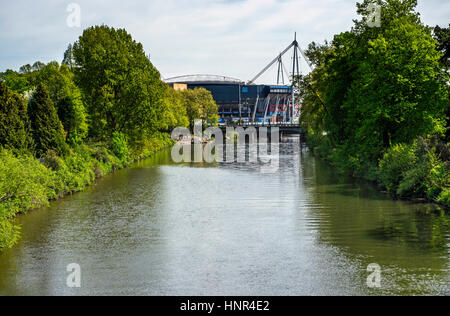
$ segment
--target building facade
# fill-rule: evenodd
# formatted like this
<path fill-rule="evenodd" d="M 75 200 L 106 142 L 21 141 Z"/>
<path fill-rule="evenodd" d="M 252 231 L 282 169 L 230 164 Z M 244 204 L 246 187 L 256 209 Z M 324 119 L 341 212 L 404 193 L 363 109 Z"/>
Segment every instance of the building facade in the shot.
<path fill-rule="evenodd" d="M 203 88 L 210 91 L 219 108 L 220 122 L 225 123 L 241 121 L 245 123 L 250 122 L 260 123 L 264 122 L 292 122 L 298 119 L 299 106 L 296 104 L 292 105 L 295 94 L 291 86 L 279 85 L 272 86 L 266 85 L 247 84 L 241 80 L 222 76 L 202 75 L 191 75 L 171 78 L 164 81 L 175 89 L 179 89 L 182 86 L 190 89 Z"/>

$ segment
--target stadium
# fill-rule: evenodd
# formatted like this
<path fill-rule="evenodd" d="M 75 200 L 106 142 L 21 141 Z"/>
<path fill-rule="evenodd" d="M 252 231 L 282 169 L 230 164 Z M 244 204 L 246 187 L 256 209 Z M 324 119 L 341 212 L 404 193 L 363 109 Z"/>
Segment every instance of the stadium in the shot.
<path fill-rule="evenodd" d="M 214 99 L 219 107 L 220 123 L 236 122 L 240 121 L 244 123 L 261 123 L 290 122 L 298 115 L 298 110 L 295 106 L 294 114 L 291 106 L 292 102 L 293 90 L 291 86 L 281 85 L 265 85 L 247 84 L 242 80 L 222 76 L 212 75 L 187 75 L 168 79 L 164 81 L 177 90 L 203 88 L 211 92 Z"/>
<path fill-rule="evenodd" d="M 299 120 L 300 110 L 300 105 L 298 101 L 298 92 L 293 87 L 294 78 L 300 75 L 300 54 L 312 70 L 314 66 L 297 43 L 296 34 L 294 41 L 259 73 L 251 80 L 247 82 L 239 79 L 216 75 L 188 75 L 171 78 L 164 80 L 167 84 L 177 90 L 203 88 L 210 91 L 219 108 L 220 123 L 225 124 L 238 122 L 252 124 L 271 124 L 276 123 L 293 124 L 297 124 Z M 275 64 L 278 64 L 277 85 L 267 85 L 255 84 L 255 82 Z M 282 57 L 293 48 L 292 69 L 291 73 L 286 69 Z M 285 78 L 291 78 L 291 85 L 284 85 Z"/>

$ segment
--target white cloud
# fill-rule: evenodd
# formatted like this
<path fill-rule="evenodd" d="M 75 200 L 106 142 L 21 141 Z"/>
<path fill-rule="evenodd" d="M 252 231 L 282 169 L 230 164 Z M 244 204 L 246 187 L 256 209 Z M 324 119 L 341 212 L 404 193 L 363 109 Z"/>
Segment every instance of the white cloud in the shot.
<path fill-rule="evenodd" d="M 0 14 L 0 71 L 10 68 L 16 69 L 21 65 L 39 60 L 46 62 L 52 60 L 61 60 L 66 46 L 77 39 L 83 29 L 71 29 L 66 26 L 67 13 L 66 8 L 69 3 L 76 2 L 80 4 L 82 11 L 82 27 L 100 24 L 126 28 L 136 40 L 143 43 L 153 62 L 165 77 L 194 73 L 208 73 L 226 75 L 247 80 L 253 76 L 292 41 L 294 32 L 298 32 L 298 38 L 301 45 L 306 46 L 309 42 L 330 39 L 336 33 L 349 29 L 356 14 L 356 1 L 348 0 L 139 0 L 132 1 L 108 0 L 91 1 L 87 0 L 42 0 L 38 1 L 18 0 L 12 1 L 0 0 L 4 2 Z M 419 0 L 423 21 L 430 25 L 448 23 L 450 4 L 439 0 Z M 261 79 L 267 81 L 274 80 L 274 73 Z M 286 56 L 285 63 L 290 62 L 290 56 Z"/>

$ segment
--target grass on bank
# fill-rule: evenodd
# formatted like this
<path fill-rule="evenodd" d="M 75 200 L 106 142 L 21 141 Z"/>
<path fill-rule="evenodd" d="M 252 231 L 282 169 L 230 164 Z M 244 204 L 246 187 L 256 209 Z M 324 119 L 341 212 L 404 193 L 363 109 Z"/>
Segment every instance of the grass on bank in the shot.
<path fill-rule="evenodd" d="M 114 171 L 128 166 L 135 161 L 149 157 L 172 144 L 168 134 L 158 134 L 143 144 L 140 150 L 129 150 L 123 136 L 118 133 L 113 135 L 110 144 L 101 143 L 86 145 L 80 145 L 72 149 L 70 153 L 64 157 L 59 157 L 55 151 L 49 150 L 42 159 L 37 159 L 31 155 L 17 155 L 7 149 L 0 149 L 0 251 L 10 248 L 16 244 L 20 237 L 20 228 L 11 222 L 17 214 L 24 213 L 48 205 L 50 200 L 55 200 L 69 194 L 81 191 L 93 183 L 96 179 Z"/>

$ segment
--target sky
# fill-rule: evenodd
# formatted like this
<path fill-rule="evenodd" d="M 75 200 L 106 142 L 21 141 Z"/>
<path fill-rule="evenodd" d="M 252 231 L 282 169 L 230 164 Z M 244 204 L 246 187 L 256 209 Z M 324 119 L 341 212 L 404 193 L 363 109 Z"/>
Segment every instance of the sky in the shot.
<path fill-rule="evenodd" d="M 75 42 L 86 27 L 103 24 L 119 28 L 125 28 L 137 41 L 142 43 L 153 64 L 158 68 L 163 78 L 191 74 L 211 74 L 232 77 L 247 81 L 253 77 L 293 41 L 295 31 L 301 47 L 306 48 L 311 41 L 321 42 L 332 39 L 333 35 L 350 29 L 356 16 L 356 1 L 349 0 L 81 0 L 0 0 L 0 71 L 11 69 L 17 70 L 21 66 L 38 60 L 46 63 L 54 60 L 61 62 L 63 54 L 69 43 Z M 419 11 L 425 24 L 447 26 L 450 22 L 450 0 L 419 0 Z M 69 16 L 68 6 L 73 3 L 80 6 L 80 28 L 66 22 Z M 276 67 L 259 80 L 272 84 L 276 79 Z M 307 63 L 301 62 L 301 72 L 308 72 Z M 284 58 L 285 65 L 291 63 L 292 53 Z"/>

